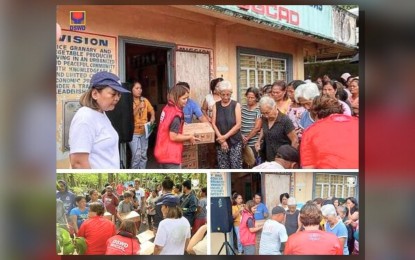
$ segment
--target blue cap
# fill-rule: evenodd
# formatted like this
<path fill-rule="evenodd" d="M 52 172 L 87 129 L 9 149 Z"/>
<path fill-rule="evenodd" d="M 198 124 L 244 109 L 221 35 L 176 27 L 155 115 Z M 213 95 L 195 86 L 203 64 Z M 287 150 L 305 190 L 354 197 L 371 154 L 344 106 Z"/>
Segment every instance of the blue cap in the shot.
<path fill-rule="evenodd" d="M 169 194 L 163 197 L 162 197 L 161 201 L 156 204 L 159 205 L 164 205 L 173 207 L 178 205 L 179 203 L 179 198 L 176 196 Z"/>
<path fill-rule="evenodd" d="M 112 73 L 105 71 L 101 71 L 94 74 L 91 78 L 90 83 L 90 87 L 92 88 L 96 86 L 108 86 L 117 91 L 123 93 L 129 93 L 131 92 L 122 87 L 121 81 L 120 81 L 119 77 Z"/>

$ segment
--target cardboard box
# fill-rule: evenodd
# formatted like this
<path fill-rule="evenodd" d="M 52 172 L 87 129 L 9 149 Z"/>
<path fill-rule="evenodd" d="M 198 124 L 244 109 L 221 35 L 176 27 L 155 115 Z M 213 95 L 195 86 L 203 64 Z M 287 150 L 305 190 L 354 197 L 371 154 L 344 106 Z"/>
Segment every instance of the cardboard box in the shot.
<path fill-rule="evenodd" d="M 194 145 L 187 145 L 185 146 L 184 147 L 182 157 L 182 161 L 186 161 L 197 160 L 198 158 L 198 146 Z"/>
<path fill-rule="evenodd" d="M 214 131 L 212 127 L 209 123 L 192 123 L 190 124 L 184 124 L 183 130 L 183 134 L 186 135 L 192 135 L 192 134 L 196 137 L 202 139 L 195 144 L 211 143 L 215 143 L 215 135 Z M 184 145 L 190 145 L 190 143 L 185 141 Z"/>
<path fill-rule="evenodd" d="M 198 160 L 196 159 L 194 160 L 192 160 L 182 161 L 182 169 L 198 169 Z"/>

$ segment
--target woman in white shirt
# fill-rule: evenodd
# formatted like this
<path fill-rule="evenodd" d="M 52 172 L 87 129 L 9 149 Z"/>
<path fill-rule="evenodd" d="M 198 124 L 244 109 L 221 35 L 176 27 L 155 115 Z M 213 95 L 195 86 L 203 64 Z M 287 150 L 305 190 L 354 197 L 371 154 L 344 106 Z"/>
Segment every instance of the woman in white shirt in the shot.
<path fill-rule="evenodd" d="M 130 92 L 122 87 L 120 79 L 116 75 L 109 72 L 102 71 L 93 75 L 90 81 L 90 89 L 82 95 L 80 99 L 81 108 L 76 113 L 71 123 L 69 131 L 70 161 L 72 169 L 120 169 L 119 151 L 118 146 L 119 138 L 118 134 L 111 123 L 105 112 L 113 110 L 120 99 L 122 92 Z"/>
<path fill-rule="evenodd" d="M 171 194 L 164 196 L 161 202 L 157 203 L 157 205 L 162 205 L 161 210 L 163 214 L 164 219 L 159 224 L 154 242 L 155 246 L 154 251 L 154 255 L 184 255 L 185 249 L 188 246 L 191 234 L 191 228 L 188 220 L 183 217 L 182 211 L 179 205 L 179 198 Z"/>

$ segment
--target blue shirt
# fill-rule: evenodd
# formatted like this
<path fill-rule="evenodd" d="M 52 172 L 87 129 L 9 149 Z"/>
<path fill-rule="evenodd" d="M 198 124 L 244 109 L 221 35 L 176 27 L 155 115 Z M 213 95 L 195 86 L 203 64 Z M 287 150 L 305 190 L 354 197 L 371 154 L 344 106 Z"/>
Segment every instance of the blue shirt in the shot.
<path fill-rule="evenodd" d="M 89 208 L 87 208 L 83 211 L 82 211 L 77 207 L 75 208 L 73 208 L 70 213 L 70 216 L 75 215 L 77 216 L 77 221 L 78 229 L 79 229 L 82 223 L 87 219 L 88 219 Z"/>
<path fill-rule="evenodd" d="M 330 233 L 332 233 L 338 237 L 339 238 L 345 238 L 345 241 L 343 251 L 343 255 L 349 255 L 349 252 L 347 244 L 348 236 L 348 232 L 346 227 L 344 223 L 340 220 L 339 220 L 337 224 L 332 228 L 331 228 L 329 223 L 327 221 L 325 225 L 325 230 Z"/>
<path fill-rule="evenodd" d="M 307 129 L 308 127 L 314 123 L 314 120 L 311 119 L 311 116 L 309 111 L 305 111 L 302 115 L 300 120 L 299 122 L 299 126 L 303 128 L 303 129 Z"/>
<path fill-rule="evenodd" d="M 189 98 L 184 108 L 183 107 L 184 119 L 185 123 L 192 123 L 193 115 L 194 115 L 198 118 L 200 118 L 203 114 L 200 107 L 196 102 Z"/>
<path fill-rule="evenodd" d="M 268 211 L 268 210 L 264 203 L 259 203 L 257 206 L 256 211 L 254 215 L 255 220 L 260 220 L 265 219 L 264 214 L 269 212 Z"/>
<path fill-rule="evenodd" d="M 60 199 L 63 202 L 66 214 L 69 214 L 71 210 L 75 207 L 76 207 L 75 200 L 75 196 L 72 192 L 66 191 L 64 192 L 57 192 L 56 195 L 56 199 Z"/>

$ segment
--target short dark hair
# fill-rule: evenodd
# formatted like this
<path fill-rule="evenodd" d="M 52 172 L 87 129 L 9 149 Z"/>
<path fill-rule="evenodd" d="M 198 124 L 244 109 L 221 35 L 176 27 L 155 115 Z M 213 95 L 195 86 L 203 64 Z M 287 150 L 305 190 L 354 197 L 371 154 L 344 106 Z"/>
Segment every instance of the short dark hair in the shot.
<path fill-rule="evenodd" d="M 182 187 L 185 187 L 190 190 L 191 188 L 191 181 L 189 180 L 185 180 L 187 181 L 184 181 L 182 185 L 184 186 Z"/>
<path fill-rule="evenodd" d="M 289 82 L 287 86 L 288 88 L 288 86 L 292 86 L 294 89 L 295 90 L 299 85 L 304 84 L 305 84 L 305 82 L 301 80 L 294 80 L 290 82 Z"/>
<path fill-rule="evenodd" d="M 164 179 L 162 183 L 162 188 L 165 190 L 171 191 L 174 185 L 173 181 L 169 178 L 168 179 Z"/>
<path fill-rule="evenodd" d="M 207 195 L 207 187 L 204 187 L 200 190 Z"/>
<path fill-rule="evenodd" d="M 85 196 L 79 195 L 81 196 L 76 196 L 75 198 L 75 202 L 78 203 L 83 199 L 85 199 Z"/>
<path fill-rule="evenodd" d="M 249 87 L 251 88 L 248 88 L 245 94 L 246 97 L 249 93 L 253 93 L 255 97 L 257 102 L 259 101 L 260 97 L 260 93 L 258 88 L 254 87 Z"/>
<path fill-rule="evenodd" d="M 262 198 L 262 197 L 261 193 L 255 193 L 254 196 L 255 199 L 255 196 L 258 196 Z"/>
<path fill-rule="evenodd" d="M 180 191 L 182 191 L 182 185 L 180 184 L 175 184 L 175 186 L 174 187 Z"/>
<path fill-rule="evenodd" d="M 128 191 L 124 192 L 123 195 L 124 199 L 127 198 L 131 198 L 134 196 Z"/>
<path fill-rule="evenodd" d="M 287 193 L 282 193 L 280 196 L 280 202 L 282 203 L 283 196 L 284 197 L 288 198 L 286 199 L 290 198 L 289 194 Z"/>
<path fill-rule="evenodd" d="M 222 78 L 221 77 L 213 79 L 210 83 L 210 89 L 212 93 L 213 93 L 215 89 L 217 84 L 225 79 Z"/>
<path fill-rule="evenodd" d="M 189 89 L 190 91 L 190 85 L 186 82 L 182 82 L 178 81 L 180 82 L 176 83 L 176 86 L 183 86 Z"/>

